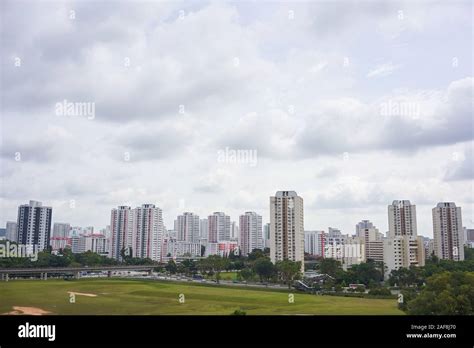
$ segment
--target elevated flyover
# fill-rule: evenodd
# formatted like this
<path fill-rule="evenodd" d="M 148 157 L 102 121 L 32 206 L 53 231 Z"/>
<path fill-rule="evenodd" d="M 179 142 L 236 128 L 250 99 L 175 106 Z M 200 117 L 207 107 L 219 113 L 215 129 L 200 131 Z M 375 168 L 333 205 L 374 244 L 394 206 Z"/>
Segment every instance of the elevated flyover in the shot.
<path fill-rule="evenodd" d="M 107 271 L 110 278 L 112 271 L 144 271 L 151 273 L 156 266 L 144 265 L 133 265 L 129 266 L 95 266 L 73 267 L 68 267 L 24 268 L 0 268 L 0 280 L 8 281 L 10 276 L 21 275 L 30 275 L 32 276 L 39 275 L 41 279 L 47 280 L 48 274 L 63 275 L 73 275 L 77 278 L 80 278 L 81 272 L 90 272 Z"/>

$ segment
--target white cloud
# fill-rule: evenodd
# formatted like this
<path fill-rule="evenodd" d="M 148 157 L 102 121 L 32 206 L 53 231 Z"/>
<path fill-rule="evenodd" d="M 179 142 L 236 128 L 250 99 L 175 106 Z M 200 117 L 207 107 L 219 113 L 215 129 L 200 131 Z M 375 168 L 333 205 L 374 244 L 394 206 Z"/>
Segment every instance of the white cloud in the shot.
<path fill-rule="evenodd" d="M 384 63 L 376 66 L 373 70 L 369 71 L 366 76 L 369 78 L 375 78 L 388 76 L 401 67 L 401 65 L 396 65 L 391 62 L 387 62 L 389 63 Z"/>
<path fill-rule="evenodd" d="M 42 3 L 5 1 L 2 16 L 2 88 L 2 122 L 1 169 L 2 182 L 0 222 L 15 219 L 18 205 L 34 198 L 54 205 L 53 220 L 100 227 L 107 225 L 111 207 L 126 203 L 137 205 L 151 201 L 164 209 L 164 218 L 169 227 L 185 200 L 186 208 L 204 216 L 218 210 L 227 211 L 235 221 L 244 210 L 257 209 L 268 221 L 268 197 L 280 189 L 294 189 L 304 197 L 307 210 L 305 218 L 307 228 L 340 227 L 348 233 L 361 218 L 374 219 L 383 231 L 386 220 L 386 205 L 394 199 L 408 199 L 427 207 L 446 197 L 471 210 L 465 187 L 472 182 L 467 161 L 451 164 L 450 157 L 454 151 L 470 156 L 465 144 L 472 142 L 472 70 L 464 62 L 472 61 L 472 43 L 468 34 L 473 26 L 466 3 L 448 5 L 400 2 L 355 4 L 350 2 L 268 3 L 261 4 L 181 2 L 92 4 L 86 2 Z M 64 100 L 96 103 L 96 117 L 92 120 L 76 117 L 59 117 L 54 114 L 54 103 Z M 258 150 L 257 166 L 217 163 L 217 151 L 226 148 Z M 448 54 L 433 73 L 418 75 L 424 65 Z M 429 231 L 429 219 L 419 216 L 423 231 Z M 447 29 L 455 40 L 438 41 Z M 458 56 L 460 64 L 454 70 L 451 56 Z M 15 162 L 14 152 L 21 151 L 24 160 Z M 405 11 L 403 23 L 397 19 L 398 9 Z M 21 67 L 14 67 L 14 57 L 21 57 Z M 67 203 L 72 199 L 78 201 L 74 210 Z M 69 10 L 75 10 L 76 19 L 69 19 Z M 130 161 L 124 161 L 124 152 L 130 152 Z M 179 10 L 184 10 L 185 18 L 179 19 Z"/>

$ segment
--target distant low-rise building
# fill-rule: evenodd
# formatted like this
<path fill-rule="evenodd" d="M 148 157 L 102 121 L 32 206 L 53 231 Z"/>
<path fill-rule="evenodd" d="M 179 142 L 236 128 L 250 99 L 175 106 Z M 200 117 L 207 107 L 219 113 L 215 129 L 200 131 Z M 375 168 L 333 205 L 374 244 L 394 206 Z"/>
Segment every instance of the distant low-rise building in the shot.
<path fill-rule="evenodd" d="M 238 243 L 234 241 L 222 241 L 224 242 L 212 243 L 207 243 L 205 254 L 205 258 L 206 257 L 213 255 L 219 255 L 223 257 L 229 256 L 232 253 L 234 253 L 238 251 Z"/>
<path fill-rule="evenodd" d="M 397 237 L 384 239 L 384 261 L 387 271 L 385 274 L 387 278 L 392 270 L 397 270 L 401 268 L 408 268 L 413 266 L 417 267 L 421 267 L 425 265 L 425 258 L 423 238 L 420 236 L 415 237 L 413 236 L 395 236 Z"/>
<path fill-rule="evenodd" d="M 165 240 L 163 246 L 163 253 L 164 257 L 168 258 L 187 257 L 201 257 L 201 244 L 197 243 L 182 241 L 170 238 Z"/>

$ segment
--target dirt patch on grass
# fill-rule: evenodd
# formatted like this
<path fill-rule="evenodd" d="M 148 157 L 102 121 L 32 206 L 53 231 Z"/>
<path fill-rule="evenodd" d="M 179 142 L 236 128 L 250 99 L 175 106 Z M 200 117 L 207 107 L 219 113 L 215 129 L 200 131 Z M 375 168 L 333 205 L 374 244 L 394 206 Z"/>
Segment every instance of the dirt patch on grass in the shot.
<path fill-rule="evenodd" d="M 3 314 L 10 315 L 41 315 L 50 314 L 51 312 L 35 307 L 27 307 L 13 306 L 13 310 Z"/>
<path fill-rule="evenodd" d="M 84 293 L 76 292 L 68 291 L 69 294 L 72 294 L 82 296 L 93 297 L 97 297 L 97 295 L 95 294 L 88 293 Z"/>

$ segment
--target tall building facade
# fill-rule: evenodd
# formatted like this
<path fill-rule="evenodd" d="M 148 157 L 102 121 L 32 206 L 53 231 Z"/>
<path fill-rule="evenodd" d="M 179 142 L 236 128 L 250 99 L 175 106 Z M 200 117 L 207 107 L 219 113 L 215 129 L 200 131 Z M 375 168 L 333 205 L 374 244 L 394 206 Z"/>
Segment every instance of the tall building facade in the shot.
<path fill-rule="evenodd" d="M 230 233 L 230 240 L 233 241 L 238 241 L 240 237 L 240 231 L 238 223 L 234 221 L 231 222 Z"/>
<path fill-rule="evenodd" d="M 132 256 L 140 258 L 149 258 L 155 261 L 160 261 L 162 256 L 161 254 L 163 239 L 164 229 L 162 213 L 161 209 L 152 204 L 143 204 L 143 205 L 132 210 Z"/>
<path fill-rule="evenodd" d="M 389 229 L 389 233 L 388 237 L 391 238 L 398 236 L 410 236 L 417 237 L 416 206 L 411 204 L 409 200 L 395 200 L 392 204 L 388 206 Z"/>
<path fill-rule="evenodd" d="M 53 232 L 52 237 L 68 238 L 70 233 L 71 227 L 69 223 L 54 223 L 53 228 Z"/>
<path fill-rule="evenodd" d="M 266 223 L 263 228 L 264 240 L 264 248 L 270 248 L 270 223 Z"/>
<path fill-rule="evenodd" d="M 370 229 L 375 227 L 372 222 L 371 222 L 368 220 L 363 220 L 357 224 L 356 227 L 356 235 L 359 236 L 360 236 L 361 232 L 367 229 Z"/>
<path fill-rule="evenodd" d="M 324 257 L 326 235 L 324 231 L 305 231 L 305 242 L 304 244 L 305 252 L 311 255 L 316 256 L 320 256 Z"/>
<path fill-rule="evenodd" d="M 185 241 L 191 243 L 198 243 L 200 238 L 200 221 L 199 216 L 191 212 L 185 212 L 177 217 L 177 241 Z"/>
<path fill-rule="evenodd" d="M 301 270 L 304 271 L 304 214 L 303 199 L 294 191 L 278 191 L 274 196 L 270 197 L 270 258 L 273 263 L 283 260 L 301 261 Z"/>
<path fill-rule="evenodd" d="M 446 259 L 458 261 L 464 260 L 464 235 L 462 225 L 461 207 L 456 207 L 455 203 L 451 202 L 439 202 L 436 207 L 432 209 L 434 246 L 434 254 L 440 259 Z"/>
<path fill-rule="evenodd" d="M 206 218 L 200 220 L 200 239 L 205 239 L 207 240 L 209 232 L 208 225 L 208 219 Z"/>
<path fill-rule="evenodd" d="M 408 268 L 412 266 L 424 266 L 425 262 L 425 251 L 423 237 L 419 236 L 415 237 L 398 236 L 393 238 L 387 238 L 383 240 L 383 247 L 384 263 L 386 267 L 385 277 L 387 278 L 392 270 L 397 270 L 401 268 Z"/>
<path fill-rule="evenodd" d="M 411 204 L 409 200 L 395 200 L 392 204 L 388 206 L 388 215 L 389 229 L 387 237 L 383 241 L 383 250 L 384 262 L 387 270 L 384 277 L 388 277 L 391 271 L 414 266 L 424 266 L 425 262 L 425 251 L 423 238 L 417 234 L 416 206 Z"/>
<path fill-rule="evenodd" d="M 13 242 L 17 242 L 18 238 L 18 226 L 17 222 L 7 221 L 6 226 L 6 236 L 5 234 L 6 239 Z"/>
<path fill-rule="evenodd" d="M 214 212 L 213 215 L 208 216 L 208 243 L 215 243 L 223 241 L 229 241 L 231 238 L 230 233 L 230 216 L 229 216 L 222 212 Z"/>
<path fill-rule="evenodd" d="M 120 206 L 117 208 L 112 209 L 111 214 L 110 230 L 111 234 L 110 239 L 110 247 L 109 254 L 111 258 L 118 260 L 122 260 L 122 251 L 129 254 L 133 246 L 132 241 L 132 210 L 130 206 Z"/>
<path fill-rule="evenodd" d="M 17 223 L 18 229 L 17 240 L 19 244 L 28 245 L 37 245 L 38 250 L 41 251 L 47 249 L 50 243 L 50 242 L 52 211 L 51 207 L 42 206 L 42 203 L 37 201 L 31 201 L 27 204 L 19 206 Z"/>
<path fill-rule="evenodd" d="M 262 217 L 254 212 L 247 212 L 244 214 L 239 216 L 239 228 L 240 232 L 239 245 L 242 255 L 246 256 L 255 249 L 259 249 L 263 250 L 262 222 Z"/>
<path fill-rule="evenodd" d="M 383 234 L 368 220 L 363 220 L 356 225 L 356 236 L 362 240 L 365 245 L 364 252 L 365 250 L 365 260 L 372 260 L 378 262 L 383 262 Z"/>
<path fill-rule="evenodd" d="M 469 248 L 474 248 L 474 229 L 469 229 L 465 227 L 463 228 L 464 234 L 464 244 Z"/>

